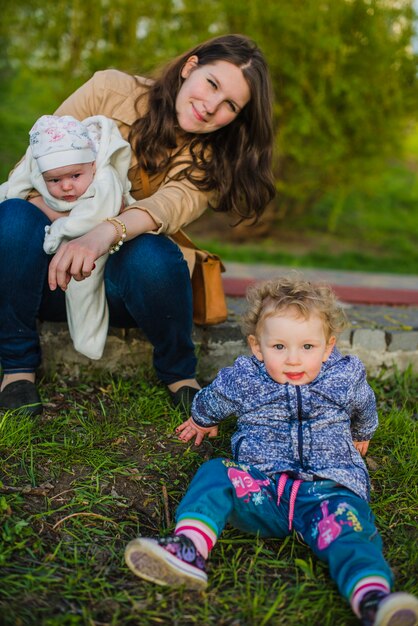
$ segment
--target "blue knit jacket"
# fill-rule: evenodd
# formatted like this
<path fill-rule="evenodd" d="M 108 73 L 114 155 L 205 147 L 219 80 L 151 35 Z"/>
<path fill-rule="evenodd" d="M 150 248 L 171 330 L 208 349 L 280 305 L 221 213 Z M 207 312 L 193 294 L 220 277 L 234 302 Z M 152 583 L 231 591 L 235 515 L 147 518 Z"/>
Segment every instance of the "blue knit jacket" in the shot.
<path fill-rule="evenodd" d="M 366 380 L 365 367 L 356 356 L 343 356 L 335 347 L 316 379 L 307 385 L 279 384 L 270 377 L 263 364 L 254 357 L 238 356 L 233 366 L 222 369 L 212 383 L 196 395 L 192 407 L 192 417 L 196 424 L 205 427 L 214 426 L 232 414 L 238 417 L 237 426 L 231 440 L 232 451 L 235 462 L 253 465 L 270 476 L 284 471 L 305 480 L 327 479 L 332 480 L 348 488 L 365 500 L 370 500 L 370 482 L 366 466 L 360 454 L 353 445 L 353 440 L 365 441 L 370 439 L 377 427 L 378 420 L 374 393 Z"/>

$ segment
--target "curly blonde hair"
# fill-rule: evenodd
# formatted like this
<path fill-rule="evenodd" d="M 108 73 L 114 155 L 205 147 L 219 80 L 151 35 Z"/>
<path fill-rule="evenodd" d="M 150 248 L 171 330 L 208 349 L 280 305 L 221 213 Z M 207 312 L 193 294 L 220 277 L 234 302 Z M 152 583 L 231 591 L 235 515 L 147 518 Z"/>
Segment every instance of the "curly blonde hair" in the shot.
<path fill-rule="evenodd" d="M 341 332 L 347 325 L 347 318 L 341 305 L 338 301 L 334 292 L 328 284 L 314 284 L 298 277 L 288 276 L 255 284 L 247 290 L 248 309 L 242 318 L 241 328 L 245 336 L 253 335 L 257 336 L 257 332 L 266 318 L 283 312 L 291 307 L 295 308 L 300 316 L 307 318 L 314 312 L 320 316 L 323 320 L 326 339 Z"/>

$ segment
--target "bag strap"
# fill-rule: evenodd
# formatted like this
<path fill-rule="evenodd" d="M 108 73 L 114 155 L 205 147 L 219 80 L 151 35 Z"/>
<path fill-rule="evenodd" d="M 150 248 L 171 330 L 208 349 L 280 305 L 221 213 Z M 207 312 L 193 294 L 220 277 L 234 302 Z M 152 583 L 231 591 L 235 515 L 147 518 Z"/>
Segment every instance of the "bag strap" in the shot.
<path fill-rule="evenodd" d="M 195 250 L 202 250 L 181 230 L 180 230 L 175 233 L 172 237 L 178 245 Z"/>
<path fill-rule="evenodd" d="M 181 229 L 174 234 L 173 233 L 172 237 L 178 245 L 189 248 L 195 250 L 201 250 Z M 145 198 L 151 196 L 151 190 L 149 177 L 147 171 L 140 167 L 140 174 L 141 182 Z"/>
<path fill-rule="evenodd" d="M 178 245 L 195 250 L 200 250 L 188 236 L 181 230 L 176 232 L 172 237 Z M 149 177 L 147 171 L 140 167 L 140 176 L 143 192 L 145 197 L 149 197 L 151 194 L 151 190 Z"/>
<path fill-rule="evenodd" d="M 204 257 L 209 257 L 220 260 L 218 256 L 211 253 L 200 248 L 181 230 L 179 230 L 171 236 L 171 237 L 179 246 L 197 251 L 198 254 Z M 151 196 L 151 190 L 149 177 L 146 171 L 142 168 L 140 168 L 140 176 L 143 190 L 145 198 Z M 226 271 L 224 265 L 220 262 L 222 272 Z"/>
<path fill-rule="evenodd" d="M 140 168 L 140 176 L 143 190 L 144 194 L 145 197 L 149 197 L 151 194 L 151 190 L 149 177 L 146 171 L 142 168 Z"/>
<path fill-rule="evenodd" d="M 196 259 L 200 258 L 205 261 L 209 259 L 219 261 L 221 270 L 221 272 L 225 272 L 226 269 L 219 256 L 206 250 L 199 248 L 182 230 L 178 230 L 175 234 L 171 235 L 171 239 L 181 247 L 193 250 L 196 254 Z"/>

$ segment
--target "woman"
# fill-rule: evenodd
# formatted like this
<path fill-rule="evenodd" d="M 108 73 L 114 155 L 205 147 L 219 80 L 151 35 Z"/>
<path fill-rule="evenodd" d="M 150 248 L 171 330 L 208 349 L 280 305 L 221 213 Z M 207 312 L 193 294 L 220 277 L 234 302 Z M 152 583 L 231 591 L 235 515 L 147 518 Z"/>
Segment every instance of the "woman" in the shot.
<path fill-rule="evenodd" d="M 35 383 L 35 372 L 41 361 L 36 319 L 65 320 L 64 293 L 70 280 L 86 280 L 94 269 L 96 260 L 108 252 L 124 234 L 124 244 L 106 263 L 105 282 L 111 326 L 140 327 L 154 347 L 154 364 L 158 377 L 167 385 L 174 404 L 188 406 L 199 387 L 195 377 L 196 360 L 192 338 L 192 294 L 188 267 L 180 249 L 170 237 L 202 214 L 207 207 L 235 215 L 237 219 L 258 218 L 274 194 L 271 166 L 272 138 L 272 99 L 267 65 L 261 52 L 252 41 L 241 35 L 226 35 L 209 40 L 172 61 L 153 82 L 114 70 L 98 72 L 55 111 L 59 115 L 71 115 L 81 120 L 92 115 L 105 115 L 116 122 L 123 137 L 130 142 L 132 153 L 129 175 L 135 202 L 119 215 L 121 226 L 105 221 L 81 237 L 62 244 L 52 259 L 41 250 L 45 228 L 59 216 L 39 196 L 7 200 L 0 205 L 0 356 L 3 372 L 0 397 L 0 408 L 17 408 L 30 405 L 26 410 L 40 414 L 42 407 Z"/>

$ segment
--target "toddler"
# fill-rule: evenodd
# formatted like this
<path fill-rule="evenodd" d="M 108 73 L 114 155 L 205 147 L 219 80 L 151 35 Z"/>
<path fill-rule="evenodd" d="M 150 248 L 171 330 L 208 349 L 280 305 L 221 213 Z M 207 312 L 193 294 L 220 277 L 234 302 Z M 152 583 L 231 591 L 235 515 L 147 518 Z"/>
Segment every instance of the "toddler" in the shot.
<path fill-rule="evenodd" d="M 30 132 L 30 142 L 25 157 L 11 174 L 7 182 L 0 186 L 0 201 L 11 198 L 30 198 L 33 189 L 41 195 L 45 203 L 53 210 L 68 213 L 46 226 L 44 249 L 47 254 L 55 253 L 62 241 L 80 237 L 106 218 L 115 226 L 116 244 L 110 248 L 111 253 L 122 244 L 125 234 L 124 224 L 116 218 L 122 207 L 134 202 L 129 193 L 130 185 L 127 175 L 131 156 L 130 144 L 122 138 L 114 121 L 100 115 L 87 118 L 82 122 L 71 116 L 44 115 L 35 123 Z M 107 254 L 97 259 L 95 270 L 86 281 L 70 281 L 66 291 L 66 304 L 69 329 L 76 349 L 90 358 L 97 359 L 102 355 L 108 331 L 108 313 L 103 278 Z"/>
<path fill-rule="evenodd" d="M 337 335 L 345 325 L 345 316 L 330 288 L 291 278 L 283 278 L 255 286 L 248 293 L 249 307 L 243 326 L 253 356 L 240 356 L 232 366 L 221 370 L 215 380 L 194 397 L 191 418 L 178 427 L 180 440 L 200 443 L 206 434 L 214 435 L 218 424 L 228 416 L 237 415 L 236 430 L 232 437 L 232 459 L 214 459 L 202 464 L 177 510 L 174 535 L 160 539 L 136 538 L 128 544 L 125 554 L 127 565 L 138 577 L 163 585 L 183 585 L 195 589 L 206 588 L 205 562 L 227 522 L 240 529 L 267 537 L 283 538 L 295 529 L 319 558 L 328 563 L 331 576 L 364 626 L 415 626 L 418 622 L 418 599 L 405 592 L 391 593 L 392 573 L 382 554 L 382 544 L 369 506 L 370 482 L 363 458 L 378 423 L 374 393 L 367 382 L 364 366 L 356 356 L 342 356 L 335 346 Z"/>

